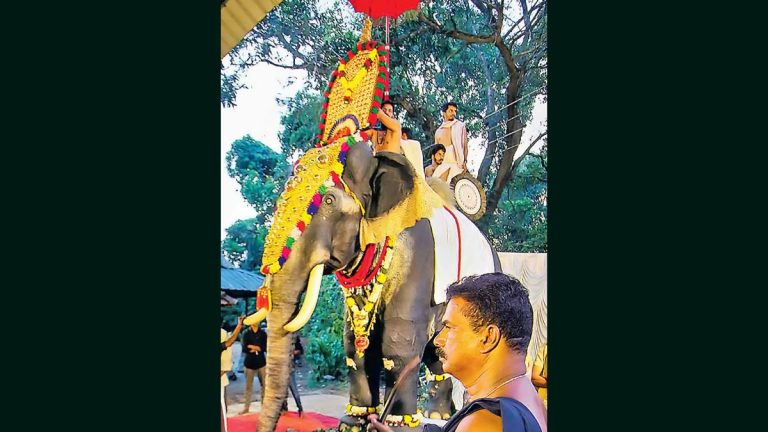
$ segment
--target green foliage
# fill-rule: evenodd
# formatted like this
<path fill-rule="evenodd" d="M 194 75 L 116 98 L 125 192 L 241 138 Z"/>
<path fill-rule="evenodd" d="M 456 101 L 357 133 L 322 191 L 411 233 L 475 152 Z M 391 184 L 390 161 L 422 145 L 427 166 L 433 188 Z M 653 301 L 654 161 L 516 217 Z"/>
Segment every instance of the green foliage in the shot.
<path fill-rule="evenodd" d="M 274 205 L 288 174 L 288 165 L 283 156 L 248 135 L 235 141 L 226 156 L 227 173 L 236 180 L 240 186 L 240 191 L 244 198 L 255 210 L 256 216 L 250 219 L 237 221 L 226 229 L 227 234 L 221 245 L 227 259 L 244 269 L 251 270 L 258 268 L 263 251 L 264 242 L 269 226 Z"/>
<path fill-rule="evenodd" d="M 345 379 L 347 369 L 343 344 L 344 326 L 344 317 L 343 293 L 334 276 L 330 275 L 323 277 L 318 303 L 312 317 L 303 330 L 303 334 L 308 343 L 305 352 L 305 359 L 311 366 L 311 378 L 317 382 L 321 382 L 323 375 L 329 375 L 339 379 Z"/>
<path fill-rule="evenodd" d="M 485 219 L 491 221 L 488 225 L 479 225 L 490 239 L 497 251 L 504 252 L 547 252 L 547 175 L 546 171 L 547 149 L 545 144 L 539 154 L 529 154 L 521 163 L 518 174 L 507 187 L 492 218 Z"/>
<path fill-rule="evenodd" d="M 300 154 L 313 147 L 317 139 L 319 113 L 321 113 L 322 97 L 319 92 L 302 88 L 293 98 L 277 101 L 286 108 L 286 113 L 282 115 L 281 120 L 282 130 L 278 135 L 281 145 L 282 154 L 294 159 Z"/>

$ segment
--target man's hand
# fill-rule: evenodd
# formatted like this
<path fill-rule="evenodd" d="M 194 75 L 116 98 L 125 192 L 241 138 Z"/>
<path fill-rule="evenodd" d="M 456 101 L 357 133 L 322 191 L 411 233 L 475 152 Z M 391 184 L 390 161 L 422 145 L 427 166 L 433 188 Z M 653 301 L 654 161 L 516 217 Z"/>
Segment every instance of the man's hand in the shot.
<path fill-rule="evenodd" d="M 261 348 L 257 345 L 247 345 L 247 349 L 251 352 L 253 353 L 257 353 L 261 351 Z"/>
<path fill-rule="evenodd" d="M 367 429 L 368 431 L 389 432 L 393 432 L 391 428 L 384 424 L 378 421 L 378 414 L 370 414 L 368 417 L 369 424 Z"/>

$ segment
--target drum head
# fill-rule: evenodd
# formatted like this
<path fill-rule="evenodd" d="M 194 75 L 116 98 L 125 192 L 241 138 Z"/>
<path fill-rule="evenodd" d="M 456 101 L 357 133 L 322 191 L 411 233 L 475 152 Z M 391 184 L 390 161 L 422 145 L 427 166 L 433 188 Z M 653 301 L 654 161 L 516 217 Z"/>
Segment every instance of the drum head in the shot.
<path fill-rule="evenodd" d="M 454 177 L 451 181 L 458 208 L 472 221 L 477 221 L 485 214 L 486 208 L 486 197 L 485 192 L 480 182 L 468 173 L 465 172 Z"/>

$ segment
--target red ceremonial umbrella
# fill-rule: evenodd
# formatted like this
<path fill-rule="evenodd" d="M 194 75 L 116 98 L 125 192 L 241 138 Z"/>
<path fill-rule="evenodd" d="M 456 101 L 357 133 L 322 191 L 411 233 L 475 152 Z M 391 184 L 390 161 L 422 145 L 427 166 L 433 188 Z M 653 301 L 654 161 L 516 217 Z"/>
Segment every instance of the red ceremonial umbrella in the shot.
<path fill-rule="evenodd" d="M 419 0 L 349 0 L 356 12 L 364 13 L 374 19 L 382 17 L 392 18 L 396 18 L 404 12 L 418 7 Z"/>
<path fill-rule="evenodd" d="M 363 13 L 374 19 L 385 17 L 385 45 L 387 50 L 389 50 L 389 22 L 390 18 L 396 18 L 404 12 L 410 10 L 417 8 L 420 0 L 349 0 L 356 12 Z M 389 60 L 387 57 L 387 64 L 389 67 Z"/>

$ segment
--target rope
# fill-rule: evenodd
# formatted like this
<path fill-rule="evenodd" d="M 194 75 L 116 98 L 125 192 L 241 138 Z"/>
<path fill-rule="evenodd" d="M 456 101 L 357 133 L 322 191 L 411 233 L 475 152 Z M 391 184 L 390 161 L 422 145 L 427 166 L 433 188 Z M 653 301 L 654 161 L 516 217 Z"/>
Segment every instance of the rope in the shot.
<path fill-rule="evenodd" d="M 484 119 L 488 118 L 494 114 L 501 111 L 510 106 L 515 104 L 521 100 L 533 94 L 546 87 L 546 85 L 542 85 L 542 86 L 521 97 L 514 101 L 485 116 Z"/>

